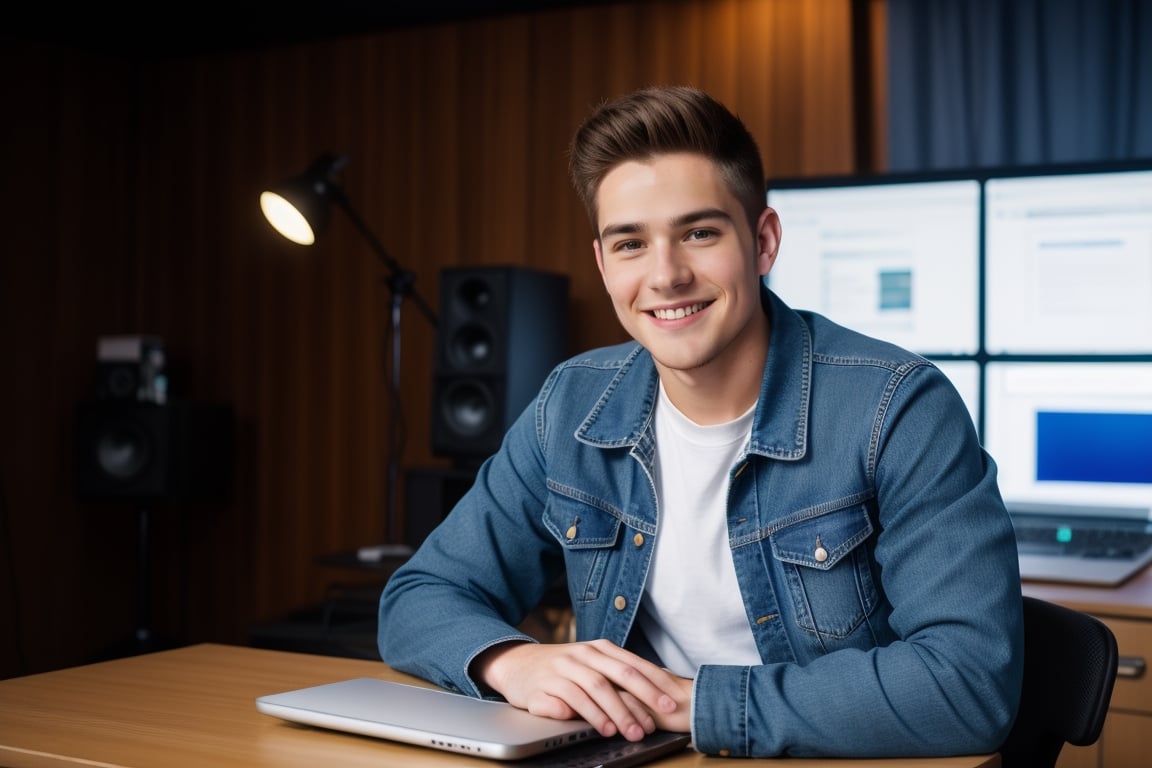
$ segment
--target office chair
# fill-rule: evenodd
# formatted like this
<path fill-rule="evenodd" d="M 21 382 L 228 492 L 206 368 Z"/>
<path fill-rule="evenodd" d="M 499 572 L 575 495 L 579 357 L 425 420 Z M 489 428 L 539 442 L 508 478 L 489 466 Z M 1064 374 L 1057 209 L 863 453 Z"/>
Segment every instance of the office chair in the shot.
<path fill-rule="evenodd" d="M 1100 736 L 1114 686 L 1118 662 L 1117 642 L 1111 630 L 1095 617 L 1040 599 L 1023 596 L 1025 643 L 1023 687 L 1019 713 L 1007 739 L 1000 749 L 1003 768 L 1052 768 L 1066 742 L 1080 747 L 1094 744 Z"/>

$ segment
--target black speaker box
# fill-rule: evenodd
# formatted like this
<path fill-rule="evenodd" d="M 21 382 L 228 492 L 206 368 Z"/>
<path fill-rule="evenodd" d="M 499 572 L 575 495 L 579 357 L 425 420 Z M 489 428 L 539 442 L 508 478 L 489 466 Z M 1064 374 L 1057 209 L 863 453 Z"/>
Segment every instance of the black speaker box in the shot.
<path fill-rule="evenodd" d="M 232 410 L 228 405 L 209 403 L 181 403 L 161 404 L 123 400 L 99 400 L 79 404 L 77 423 L 76 482 L 78 496 L 83 500 L 102 501 L 126 500 L 149 501 L 177 500 L 204 501 L 224 500 L 229 494 L 232 476 L 234 429 Z"/>
<path fill-rule="evenodd" d="M 432 409 L 431 446 L 434 453 L 469 463 L 480 462 L 498 448 L 505 432 L 538 391 L 550 369 L 565 358 L 567 348 L 569 283 L 566 276 L 519 267 L 488 266 L 443 269 L 440 276 L 440 297 Z"/>
<path fill-rule="evenodd" d="M 463 469 L 420 468 L 405 471 L 405 498 L 404 543 L 417 549 L 431 531 L 439 524 L 471 486 L 476 476 L 474 471 Z"/>

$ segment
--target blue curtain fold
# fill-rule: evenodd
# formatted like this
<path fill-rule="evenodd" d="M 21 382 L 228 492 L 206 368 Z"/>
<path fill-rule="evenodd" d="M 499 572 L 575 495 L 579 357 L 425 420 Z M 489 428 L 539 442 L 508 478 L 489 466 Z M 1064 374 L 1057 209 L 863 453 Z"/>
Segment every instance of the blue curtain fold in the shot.
<path fill-rule="evenodd" d="M 887 0 L 888 34 L 888 163 L 890 171 L 918 171 L 968 167 L 1100 162 L 1152 158 L 1152 3 L 1147 0 Z"/>

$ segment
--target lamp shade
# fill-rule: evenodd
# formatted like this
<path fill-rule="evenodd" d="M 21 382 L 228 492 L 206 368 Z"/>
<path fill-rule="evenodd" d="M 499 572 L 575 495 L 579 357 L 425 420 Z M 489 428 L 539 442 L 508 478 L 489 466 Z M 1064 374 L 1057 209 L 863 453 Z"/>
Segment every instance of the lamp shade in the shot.
<path fill-rule="evenodd" d="M 346 157 L 327 154 L 317 159 L 305 172 L 261 193 L 260 204 L 266 220 L 285 238 L 303 245 L 311 245 L 324 230 L 330 215 L 330 204 L 340 192 L 332 177 L 346 162 Z"/>

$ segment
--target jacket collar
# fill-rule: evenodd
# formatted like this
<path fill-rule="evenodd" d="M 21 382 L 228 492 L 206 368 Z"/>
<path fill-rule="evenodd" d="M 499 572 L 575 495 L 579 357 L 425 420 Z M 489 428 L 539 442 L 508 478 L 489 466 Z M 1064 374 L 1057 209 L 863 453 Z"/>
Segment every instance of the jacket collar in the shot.
<path fill-rule="evenodd" d="M 782 301 L 762 283 L 760 300 L 772 319 L 769 351 L 753 423 L 748 452 L 790 461 L 801 458 L 805 455 L 809 411 L 813 348 L 810 329 L 800 316 Z M 634 447 L 650 431 L 658 392 L 658 376 L 651 354 L 637 344 L 623 362 L 607 388 L 576 431 L 576 439 L 601 448 Z"/>

